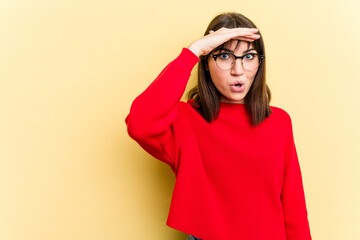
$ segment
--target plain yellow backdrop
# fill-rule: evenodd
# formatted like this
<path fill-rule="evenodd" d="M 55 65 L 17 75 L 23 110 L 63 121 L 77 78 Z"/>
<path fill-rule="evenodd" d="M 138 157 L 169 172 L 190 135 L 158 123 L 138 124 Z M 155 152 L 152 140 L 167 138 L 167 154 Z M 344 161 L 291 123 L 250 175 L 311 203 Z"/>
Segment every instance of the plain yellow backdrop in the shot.
<path fill-rule="evenodd" d="M 175 177 L 167 165 L 150 156 L 127 135 L 124 119 L 129 111 L 131 103 L 156 77 L 165 66 L 180 53 L 181 49 L 202 36 L 210 20 L 219 13 L 225 11 L 237 11 L 252 19 L 263 34 L 266 50 L 268 84 L 272 92 L 271 105 L 283 108 L 292 118 L 294 135 L 302 173 L 312 237 L 318 240 L 360 240 L 360 126 L 359 87 L 360 2 L 356 0 L 331 1 L 319 0 L 287 1 L 283 0 L 163 1 L 127 1 L 61 0 L 9 1 L 1 0 L 0 6 L 0 240 L 69 240 L 166 239 L 185 240 L 188 235 L 166 226 L 167 218 Z M 195 85 L 195 68 L 186 91 Z"/>

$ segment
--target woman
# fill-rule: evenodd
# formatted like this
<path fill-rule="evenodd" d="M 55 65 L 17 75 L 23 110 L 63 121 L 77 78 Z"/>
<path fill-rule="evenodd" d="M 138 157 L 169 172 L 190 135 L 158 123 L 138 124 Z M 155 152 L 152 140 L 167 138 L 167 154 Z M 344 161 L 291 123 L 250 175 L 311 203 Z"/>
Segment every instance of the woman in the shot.
<path fill-rule="evenodd" d="M 215 17 L 210 23 L 203 37 L 183 48 L 179 56 L 169 63 L 148 88 L 133 101 L 129 114 L 125 119 L 129 135 L 154 157 L 168 164 L 176 175 L 176 181 L 167 222 L 168 226 L 189 234 L 189 239 L 226 240 L 307 240 L 311 238 L 300 167 L 296 151 L 290 116 L 283 109 L 269 105 L 271 97 L 270 91 L 265 81 L 265 54 L 262 36 L 254 24 L 246 17 L 237 13 L 224 13 Z M 187 103 L 180 101 L 193 68 L 198 62 L 198 85 L 188 93 Z"/>

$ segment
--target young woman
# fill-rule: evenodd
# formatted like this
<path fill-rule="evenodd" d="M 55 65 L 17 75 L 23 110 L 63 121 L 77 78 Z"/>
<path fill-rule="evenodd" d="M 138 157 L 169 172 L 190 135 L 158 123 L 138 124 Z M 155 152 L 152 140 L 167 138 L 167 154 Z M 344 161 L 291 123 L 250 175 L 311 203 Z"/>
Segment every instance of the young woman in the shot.
<path fill-rule="evenodd" d="M 145 91 L 140 94 L 132 103 L 129 115 L 125 119 L 129 135 L 144 149 L 154 157 L 168 164 L 176 175 L 176 181 L 167 222 L 168 226 L 189 234 L 189 239 L 222 240 L 311 240 L 311 238 L 300 167 L 298 159 L 293 135 L 291 119 L 288 113 L 281 108 L 269 105 L 271 94 L 265 80 L 265 50 L 262 36 L 252 21 L 239 13 L 224 13 L 215 17 L 210 23 L 203 37 L 184 47 L 178 57 L 171 61 Z M 198 84 L 188 94 L 187 102 L 180 101 L 193 68 L 198 63 Z"/>

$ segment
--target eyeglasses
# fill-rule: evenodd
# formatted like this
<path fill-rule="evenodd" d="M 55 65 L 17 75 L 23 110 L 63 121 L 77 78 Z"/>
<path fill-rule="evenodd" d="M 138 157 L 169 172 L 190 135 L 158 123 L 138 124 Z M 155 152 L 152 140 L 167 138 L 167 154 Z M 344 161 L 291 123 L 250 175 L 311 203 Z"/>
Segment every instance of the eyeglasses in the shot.
<path fill-rule="evenodd" d="M 247 70 L 251 71 L 256 69 L 261 63 L 265 56 L 255 53 L 248 53 L 242 56 L 237 56 L 232 53 L 226 52 L 222 52 L 224 53 L 214 54 L 216 55 L 210 54 L 214 59 L 218 68 L 225 71 L 231 69 L 235 64 L 236 59 L 240 58 L 241 60 L 242 66 Z"/>

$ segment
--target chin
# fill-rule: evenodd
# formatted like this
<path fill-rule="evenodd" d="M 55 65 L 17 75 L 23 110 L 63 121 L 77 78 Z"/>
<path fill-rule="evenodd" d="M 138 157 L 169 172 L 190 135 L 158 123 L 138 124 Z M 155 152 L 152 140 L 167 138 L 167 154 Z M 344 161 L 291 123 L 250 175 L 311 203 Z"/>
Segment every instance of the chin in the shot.
<path fill-rule="evenodd" d="M 236 99 L 232 98 L 224 97 L 226 98 L 224 98 L 220 101 L 235 103 L 244 103 L 244 98 L 234 98 Z"/>
<path fill-rule="evenodd" d="M 244 101 L 244 98 L 246 97 L 238 97 L 236 98 L 228 98 L 229 100 L 239 102 Z"/>

